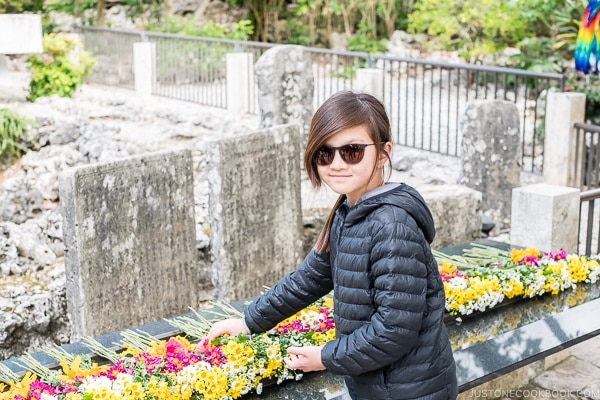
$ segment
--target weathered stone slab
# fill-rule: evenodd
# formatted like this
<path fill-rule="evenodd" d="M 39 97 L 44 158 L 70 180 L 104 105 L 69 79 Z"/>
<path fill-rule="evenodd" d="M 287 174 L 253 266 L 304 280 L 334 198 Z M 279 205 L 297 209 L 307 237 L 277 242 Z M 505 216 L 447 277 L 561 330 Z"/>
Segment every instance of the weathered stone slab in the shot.
<path fill-rule="evenodd" d="M 298 125 L 284 125 L 247 135 L 212 142 L 206 147 L 207 175 L 211 188 L 208 216 L 211 228 L 211 249 L 213 260 L 213 280 L 217 299 L 237 300 L 257 295 L 266 286 L 274 285 L 285 273 L 292 271 L 301 260 L 302 244 L 302 220 L 300 182 L 300 151 L 301 135 Z"/>
<path fill-rule="evenodd" d="M 302 46 L 288 45 L 272 47 L 261 55 L 255 65 L 255 72 L 257 80 L 261 127 L 265 128 L 283 124 L 300 123 L 303 132 L 307 132 L 314 110 L 313 100 L 314 94 L 314 81 L 310 57 L 304 50 Z"/>
<path fill-rule="evenodd" d="M 64 224 L 65 260 L 67 280 L 67 298 L 69 315 L 73 326 L 73 338 L 105 333 L 180 314 L 199 305 L 201 275 L 196 262 L 197 257 L 195 236 L 192 167 L 190 151 L 186 150 L 151 154 L 114 162 L 83 166 L 68 170 L 61 176 L 59 187 Z"/>
<path fill-rule="evenodd" d="M 520 183 L 521 161 L 521 138 L 519 126 L 519 116 L 517 106 L 509 101 L 496 100 L 492 101 L 479 101 L 473 102 L 468 105 L 461 121 L 461 132 L 463 136 L 462 167 L 461 176 L 458 182 L 483 193 L 483 211 L 493 210 L 497 211 L 497 217 L 503 220 L 509 220 L 511 209 L 511 193 L 513 188 L 518 187 Z"/>
<path fill-rule="evenodd" d="M 434 219 L 436 230 L 436 235 L 431 248 L 438 249 L 463 243 L 467 243 L 481 238 L 482 216 L 482 193 L 461 185 L 425 185 L 418 188 L 430 209 Z"/>

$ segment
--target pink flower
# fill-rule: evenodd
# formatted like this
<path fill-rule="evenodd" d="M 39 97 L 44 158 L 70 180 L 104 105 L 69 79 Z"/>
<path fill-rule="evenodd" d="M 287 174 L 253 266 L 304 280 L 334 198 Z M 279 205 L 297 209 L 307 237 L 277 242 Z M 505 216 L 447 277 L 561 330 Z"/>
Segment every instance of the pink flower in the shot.
<path fill-rule="evenodd" d="M 42 395 L 42 394 L 55 395 L 56 393 L 56 389 L 50 385 L 47 384 L 38 380 L 35 380 L 30 384 L 29 399 L 34 400 L 32 399 L 40 400 Z"/>
<path fill-rule="evenodd" d="M 563 249 L 562 248 L 557 252 L 546 252 L 545 251 L 544 256 L 549 258 L 555 261 L 566 259 L 567 255 L 567 252 Z"/>

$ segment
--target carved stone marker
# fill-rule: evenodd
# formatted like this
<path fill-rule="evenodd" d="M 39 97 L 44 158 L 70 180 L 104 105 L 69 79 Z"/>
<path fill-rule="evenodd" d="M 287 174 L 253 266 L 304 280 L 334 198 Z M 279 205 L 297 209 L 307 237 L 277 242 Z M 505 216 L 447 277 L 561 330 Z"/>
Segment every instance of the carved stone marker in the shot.
<path fill-rule="evenodd" d="M 191 153 L 185 150 L 139 156 L 120 161 L 78 167 L 68 170 L 61 176 L 59 186 L 64 225 L 65 256 L 68 311 L 73 327 L 73 339 L 88 335 L 97 335 L 181 314 L 198 305 L 200 301 L 201 271 L 198 267 L 195 234 Z"/>
<path fill-rule="evenodd" d="M 314 94 L 314 81 L 310 57 L 304 50 L 302 46 L 288 45 L 284 45 L 270 48 L 259 58 L 254 67 L 257 80 L 261 127 L 265 128 L 283 124 L 300 123 L 303 132 L 307 133 L 314 110 L 313 100 Z"/>
<path fill-rule="evenodd" d="M 217 299 L 238 300 L 255 296 L 266 286 L 274 285 L 285 273 L 292 271 L 301 260 L 302 244 L 302 222 L 300 180 L 300 149 L 301 137 L 298 124 L 274 127 L 257 133 L 221 140 L 208 144 L 206 149 L 207 165 L 207 178 L 211 186 L 208 216 L 211 228 L 211 249 L 213 261 L 213 281 Z"/>
<path fill-rule="evenodd" d="M 477 101 L 469 104 L 461 120 L 461 131 L 463 136 L 462 167 L 460 183 L 481 192 L 483 196 L 483 211 L 492 210 L 497 210 L 503 220 L 510 220 L 512 190 L 520 184 L 521 164 L 520 166 L 521 140 L 518 109 L 515 104 L 505 101 L 495 100 L 493 101 Z"/>

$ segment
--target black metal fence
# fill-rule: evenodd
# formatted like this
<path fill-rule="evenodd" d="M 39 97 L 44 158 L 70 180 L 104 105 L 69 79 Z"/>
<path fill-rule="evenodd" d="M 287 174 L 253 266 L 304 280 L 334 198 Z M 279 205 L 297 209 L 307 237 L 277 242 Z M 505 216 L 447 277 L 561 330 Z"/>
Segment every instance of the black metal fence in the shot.
<path fill-rule="evenodd" d="M 575 185 L 583 190 L 588 190 L 600 187 L 600 126 L 583 123 L 575 123 L 574 127 L 576 131 L 575 146 L 575 159 L 573 164 L 574 168 L 573 175 L 573 181 Z"/>
<path fill-rule="evenodd" d="M 462 151 L 460 120 L 470 100 L 497 99 L 513 102 L 519 108 L 523 150 L 521 161 L 523 170 L 536 173 L 542 173 L 545 99 L 549 90 L 564 90 L 564 76 L 559 74 L 544 74 L 514 69 L 465 64 L 456 64 L 353 52 L 304 47 L 311 58 L 314 78 L 314 109 L 332 94 L 340 90 L 356 88 L 356 69 L 366 67 L 383 70 L 384 101 L 391 116 L 395 144 L 452 156 L 460 156 Z M 152 93 L 160 95 L 222 108 L 227 108 L 225 56 L 228 52 L 243 51 L 253 53 L 255 62 L 272 44 L 143 32 L 118 31 L 99 28 L 82 27 L 86 48 L 96 56 L 99 65 L 92 77 L 93 82 L 133 88 L 132 44 L 135 40 L 156 42 L 157 79 Z M 250 101 L 252 113 L 259 113 L 257 101 L 254 94 Z M 129 70 L 128 74 L 118 73 L 119 79 L 114 79 L 115 71 Z"/>
<path fill-rule="evenodd" d="M 600 253 L 600 189 L 594 189 L 582 192 L 580 196 L 579 238 L 579 246 L 578 253 L 588 255 Z"/>

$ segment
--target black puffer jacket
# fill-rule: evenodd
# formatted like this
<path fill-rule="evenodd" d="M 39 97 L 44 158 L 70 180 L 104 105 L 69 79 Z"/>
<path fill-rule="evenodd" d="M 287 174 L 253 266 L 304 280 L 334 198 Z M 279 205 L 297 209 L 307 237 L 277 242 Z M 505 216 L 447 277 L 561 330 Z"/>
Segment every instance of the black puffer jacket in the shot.
<path fill-rule="evenodd" d="M 322 362 L 331 373 L 345 375 L 348 388 L 353 399 L 368 400 L 429 399 L 454 399 L 457 395 L 455 365 L 443 319 L 444 309 L 444 295 L 442 282 L 429 246 L 435 234 L 433 219 L 427 206 L 417 191 L 405 184 L 388 184 L 365 194 L 352 208 L 342 205 L 336 212 L 330 236 L 330 253 L 320 255 L 313 250 L 293 273 L 289 274 L 245 310 L 245 321 L 252 332 L 266 331 L 276 324 L 334 289 L 334 310 L 337 339 L 326 344 L 321 353 Z"/>

